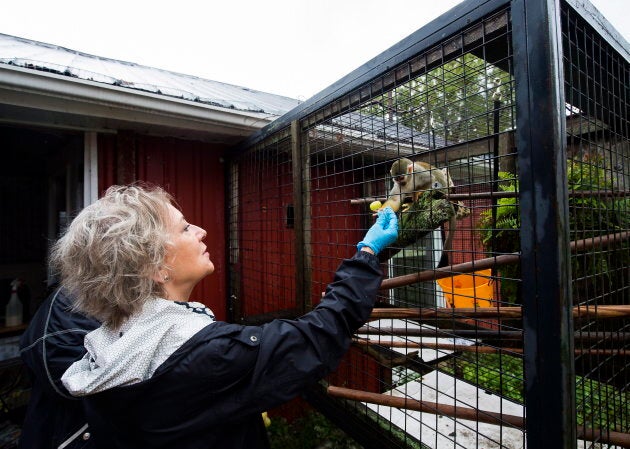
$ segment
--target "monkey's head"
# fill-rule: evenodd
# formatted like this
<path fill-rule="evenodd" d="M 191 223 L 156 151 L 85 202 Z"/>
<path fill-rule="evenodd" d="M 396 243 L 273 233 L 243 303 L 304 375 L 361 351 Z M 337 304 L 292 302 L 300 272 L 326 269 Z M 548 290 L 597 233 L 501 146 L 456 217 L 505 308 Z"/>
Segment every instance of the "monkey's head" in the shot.
<path fill-rule="evenodd" d="M 393 163 L 391 168 L 390 173 L 394 181 L 400 185 L 400 186 L 404 186 L 406 183 L 408 178 L 406 177 L 410 174 L 409 168 L 412 167 L 413 163 L 412 161 L 406 158 L 402 158 L 397 160 Z"/>

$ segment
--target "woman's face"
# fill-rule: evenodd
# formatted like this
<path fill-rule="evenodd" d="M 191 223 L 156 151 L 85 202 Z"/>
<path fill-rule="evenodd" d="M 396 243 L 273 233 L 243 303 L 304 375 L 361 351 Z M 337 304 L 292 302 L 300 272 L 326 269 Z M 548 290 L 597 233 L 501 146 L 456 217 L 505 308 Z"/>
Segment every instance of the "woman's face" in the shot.
<path fill-rule="evenodd" d="M 205 230 L 197 226 L 187 223 L 181 212 L 169 204 L 171 244 L 167 250 L 165 261 L 167 267 L 170 286 L 178 288 L 193 288 L 201 279 L 214 272 L 214 266 L 203 242 L 207 234 Z"/>

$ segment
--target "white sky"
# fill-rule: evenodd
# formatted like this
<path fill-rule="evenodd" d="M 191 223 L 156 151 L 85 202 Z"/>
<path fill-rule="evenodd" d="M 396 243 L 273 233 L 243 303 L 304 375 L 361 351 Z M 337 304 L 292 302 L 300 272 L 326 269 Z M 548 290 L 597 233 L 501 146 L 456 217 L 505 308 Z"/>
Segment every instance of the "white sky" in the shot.
<path fill-rule="evenodd" d="M 97 2 L 86 0 L 4 0 L 0 17 L 0 32 L 57 45 L 95 55 L 137 63 L 305 100 L 352 71 L 457 4 L 460 0 L 313 0 L 168 0 L 109 0 Z M 628 0 L 590 0 L 626 40 L 630 42 L 630 4 Z"/>

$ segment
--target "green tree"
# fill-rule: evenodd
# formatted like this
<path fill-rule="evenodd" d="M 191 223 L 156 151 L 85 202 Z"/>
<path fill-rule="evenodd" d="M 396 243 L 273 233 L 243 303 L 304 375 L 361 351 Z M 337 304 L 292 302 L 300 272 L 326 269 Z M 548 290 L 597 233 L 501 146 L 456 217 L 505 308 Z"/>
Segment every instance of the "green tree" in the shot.
<path fill-rule="evenodd" d="M 362 112 L 382 116 L 391 121 L 396 121 L 420 133 L 434 132 L 441 142 L 448 144 L 487 136 L 493 133 L 493 123 L 492 112 L 494 108 L 493 95 L 499 86 L 503 103 L 512 103 L 513 94 L 511 78 L 509 74 L 470 53 L 457 58 L 411 79 L 371 102 Z M 512 128 L 512 108 L 505 108 L 501 115 L 501 132 Z"/>

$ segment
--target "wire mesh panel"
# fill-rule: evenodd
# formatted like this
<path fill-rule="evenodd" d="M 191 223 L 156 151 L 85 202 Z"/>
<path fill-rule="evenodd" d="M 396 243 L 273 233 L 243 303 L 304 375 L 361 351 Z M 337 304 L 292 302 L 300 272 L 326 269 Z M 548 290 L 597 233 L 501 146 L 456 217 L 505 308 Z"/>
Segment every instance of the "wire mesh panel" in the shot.
<path fill-rule="evenodd" d="M 261 143 L 232 162 L 230 172 L 229 231 L 230 239 L 229 243 L 231 311 L 233 319 L 244 322 L 258 322 L 281 316 L 295 316 L 300 307 L 296 300 L 295 274 L 294 269 L 295 259 L 292 160 L 290 140 L 280 138 Z"/>
<path fill-rule="evenodd" d="M 627 57 L 621 56 L 570 6 L 563 3 L 556 22 L 554 1 L 470 2 L 424 34 L 409 37 L 377 71 L 368 66 L 348 87 L 326 95 L 298 110 L 232 161 L 230 220 L 232 279 L 235 319 L 294 316 L 317 305 L 342 258 L 351 257 L 380 207 L 391 206 L 399 216 L 399 239 L 378 255 L 385 277 L 370 321 L 355 334 L 352 347 L 337 370 L 308 395 L 310 399 L 366 447 L 483 448 L 574 447 L 630 447 L 628 372 L 628 307 L 630 303 L 628 86 L 630 77 Z M 529 46 L 542 42 L 563 56 L 550 51 L 537 64 Z M 539 28 L 537 20 L 558 26 L 563 42 L 554 44 L 553 26 Z"/>
<path fill-rule="evenodd" d="M 515 106 L 511 63 L 509 10 L 501 10 L 420 54 L 302 120 L 306 124 L 304 150 L 309 153 L 311 252 L 315 298 L 330 278 L 339 258 L 353 254 L 354 246 L 373 221 L 372 201 L 393 205 L 400 216 L 401 231 L 397 242 L 379 255 L 387 277 L 371 321 L 356 335 L 353 351 L 329 381 L 329 393 L 346 400 L 349 407 L 373 421 L 393 447 L 524 447 L 522 329 L 516 307 L 519 303 L 518 187 L 513 139 Z M 358 360 L 374 366 L 368 371 L 357 374 Z"/>
<path fill-rule="evenodd" d="M 630 305 L 630 137 L 628 120 L 630 75 L 630 64 L 573 9 L 564 4 L 562 11 L 562 42 L 564 55 L 567 134 L 567 181 L 569 192 L 569 217 L 571 242 L 572 298 L 580 313 L 574 321 L 575 333 L 576 408 L 578 425 L 593 429 L 593 440 L 582 447 L 602 447 L 597 444 L 610 442 L 610 435 L 630 433 L 630 370 L 629 366 L 630 322 L 627 318 L 609 318 L 604 312 Z"/>

